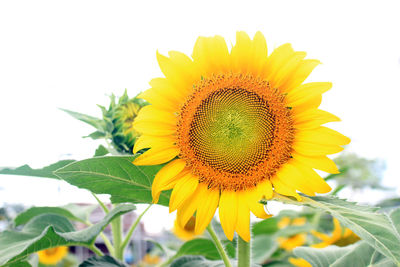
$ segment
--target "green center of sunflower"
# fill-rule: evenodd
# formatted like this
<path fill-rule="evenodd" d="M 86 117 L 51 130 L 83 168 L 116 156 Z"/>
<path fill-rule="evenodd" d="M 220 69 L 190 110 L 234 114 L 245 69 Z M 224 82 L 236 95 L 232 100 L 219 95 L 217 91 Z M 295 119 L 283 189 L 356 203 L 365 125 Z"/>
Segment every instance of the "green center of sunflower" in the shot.
<path fill-rule="evenodd" d="M 241 88 L 226 88 L 215 92 L 209 95 L 198 107 L 195 113 L 189 132 L 190 137 L 189 142 L 194 152 L 196 158 L 218 170 L 233 173 L 245 173 L 252 167 L 260 162 L 267 155 L 268 149 L 273 139 L 274 117 L 269 110 L 266 102 L 256 94 L 245 90 Z"/>
<path fill-rule="evenodd" d="M 199 176 L 199 181 L 206 183 L 211 187 L 227 190 L 243 190 L 254 186 L 262 180 L 270 178 L 290 157 L 294 131 L 290 111 L 285 104 L 285 96 L 276 89 L 270 87 L 268 82 L 239 74 L 216 75 L 201 81 L 195 88 L 194 92 L 187 100 L 181 109 L 177 130 L 177 144 L 181 152 L 181 156 L 191 168 L 193 173 Z"/>

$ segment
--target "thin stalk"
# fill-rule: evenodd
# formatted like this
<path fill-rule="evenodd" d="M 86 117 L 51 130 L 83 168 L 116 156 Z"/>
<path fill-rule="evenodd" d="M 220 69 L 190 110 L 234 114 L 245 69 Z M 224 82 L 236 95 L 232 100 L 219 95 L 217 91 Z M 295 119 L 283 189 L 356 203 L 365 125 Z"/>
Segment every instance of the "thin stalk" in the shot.
<path fill-rule="evenodd" d="M 99 249 L 93 244 L 92 244 L 88 246 L 87 247 L 87 248 L 94 252 L 97 256 L 104 256 L 103 252 Z"/>
<path fill-rule="evenodd" d="M 139 223 L 141 219 L 144 215 L 150 208 L 152 205 L 151 203 L 138 217 L 130 228 L 124 240 L 121 245 L 120 249 L 123 251 L 124 251 L 129 242 L 132 235 L 134 231 Z"/>
<path fill-rule="evenodd" d="M 92 193 L 91 193 L 101 207 L 107 215 L 109 212 L 109 210 L 102 201 L 98 198 L 96 194 Z"/>
<path fill-rule="evenodd" d="M 248 242 L 244 241 L 239 235 L 238 240 L 238 267 L 250 267 L 250 241 Z"/>
<path fill-rule="evenodd" d="M 121 217 L 116 217 L 111 223 L 111 227 L 113 236 L 113 240 L 115 256 L 118 259 L 122 261 L 123 259 L 123 251 L 121 250 L 122 230 L 122 226 Z"/>
<path fill-rule="evenodd" d="M 227 255 L 225 250 L 221 242 L 217 236 L 213 228 L 212 227 L 211 222 L 206 228 L 211 237 L 214 242 L 221 257 L 226 267 L 232 267 L 232 266 Z"/>
<path fill-rule="evenodd" d="M 112 257 L 113 255 L 114 257 L 114 248 L 111 243 L 107 236 L 102 232 L 100 232 L 100 237 L 103 239 L 104 243 L 106 246 L 108 250 Z M 86 221 L 86 225 L 88 226 L 92 226 L 94 224 L 90 223 L 92 222 Z"/>

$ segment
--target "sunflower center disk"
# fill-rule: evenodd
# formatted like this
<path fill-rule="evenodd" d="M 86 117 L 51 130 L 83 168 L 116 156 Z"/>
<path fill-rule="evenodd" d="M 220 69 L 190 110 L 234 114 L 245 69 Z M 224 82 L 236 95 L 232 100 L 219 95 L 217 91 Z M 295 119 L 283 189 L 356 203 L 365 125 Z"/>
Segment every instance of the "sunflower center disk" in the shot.
<path fill-rule="evenodd" d="M 203 80 L 196 88 L 195 92 L 187 101 L 181 111 L 178 132 L 178 143 L 182 156 L 200 178 L 200 182 L 205 182 L 211 187 L 228 190 L 242 190 L 254 186 L 260 181 L 269 177 L 274 174 L 281 164 L 287 161 L 290 155 L 293 132 L 289 110 L 284 105 L 284 97 L 276 90 L 271 89 L 268 83 L 254 79 L 251 77 L 230 74 L 226 76 L 222 75 Z"/>

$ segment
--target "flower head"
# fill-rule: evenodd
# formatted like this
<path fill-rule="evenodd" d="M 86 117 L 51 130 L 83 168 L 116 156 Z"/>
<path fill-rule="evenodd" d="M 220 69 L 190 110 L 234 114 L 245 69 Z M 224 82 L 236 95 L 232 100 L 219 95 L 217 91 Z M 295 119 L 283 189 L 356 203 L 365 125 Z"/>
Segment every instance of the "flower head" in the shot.
<path fill-rule="evenodd" d="M 60 246 L 58 247 L 51 248 L 43 250 L 42 250 L 37 253 L 39 257 L 39 262 L 43 264 L 50 265 L 55 265 L 59 262 L 67 255 L 68 251 L 68 247 L 64 246 Z"/>
<path fill-rule="evenodd" d="M 235 231 L 245 240 L 250 240 L 250 211 L 260 218 L 269 218 L 259 200 L 272 198 L 273 191 L 300 199 L 297 190 L 309 195 L 328 192 L 331 188 L 313 169 L 318 169 L 332 173 L 338 173 L 336 166 L 326 155 L 342 151 L 342 145 L 349 143 L 349 139 L 339 133 L 321 125 L 328 122 L 339 120 L 336 116 L 318 109 L 322 94 L 331 88 L 331 83 L 320 82 L 302 84 L 319 61 L 304 59 L 306 53 L 294 51 L 289 43 L 276 48 L 268 57 L 266 41 L 259 31 L 252 40 L 245 32 L 238 32 L 235 45 L 230 52 L 223 37 L 198 37 L 191 58 L 179 52 L 171 51 L 168 57 L 157 54 L 158 63 L 166 78 L 157 78 L 150 81 L 151 88 L 138 96 L 152 104 L 141 109 L 134 123 L 134 128 L 143 135 L 135 142 L 134 153 L 144 148 L 151 148 L 134 160 L 135 165 L 154 165 L 169 162 L 157 173 L 152 186 L 153 201 L 157 202 L 161 191 L 173 188 L 169 204 L 171 212 L 176 210 L 180 224 L 184 226 L 195 212 L 196 214 L 195 233 L 201 233 L 209 223 L 218 207 L 222 227 L 228 239 L 232 240 Z"/>

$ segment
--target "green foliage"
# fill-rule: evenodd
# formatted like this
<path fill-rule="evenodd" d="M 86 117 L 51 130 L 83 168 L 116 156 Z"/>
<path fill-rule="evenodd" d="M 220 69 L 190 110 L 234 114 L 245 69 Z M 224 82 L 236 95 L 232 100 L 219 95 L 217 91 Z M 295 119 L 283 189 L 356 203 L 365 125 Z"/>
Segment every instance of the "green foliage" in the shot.
<path fill-rule="evenodd" d="M 95 157 L 103 156 L 109 154 L 109 152 L 103 145 L 99 145 L 99 146 L 96 150 L 94 156 Z"/>
<path fill-rule="evenodd" d="M 79 265 L 79 267 L 126 267 L 128 266 L 124 264 L 110 256 L 106 255 L 107 256 L 97 257 L 92 257 L 86 260 Z"/>
<path fill-rule="evenodd" d="M 75 162 L 56 171 L 55 174 L 60 178 L 77 187 L 87 189 L 96 194 L 110 194 L 112 203 L 121 203 L 125 202 L 138 203 L 152 203 L 151 186 L 155 175 L 163 165 L 155 166 L 135 166 L 132 162 L 135 156 L 107 156 L 103 157 L 93 158 Z M 160 196 L 159 204 L 168 206 L 169 200 L 169 194 L 164 192 Z"/>
<path fill-rule="evenodd" d="M 73 117 L 94 127 L 97 130 L 87 136 L 93 139 L 104 139 L 109 140 L 117 152 L 132 154 L 133 145 L 139 136 L 132 128 L 132 123 L 138 112 L 143 106 L 147 105 L 147 102 L 141 99 L 135 98 L 129 98 L 126 89 L 124 93 L 116 102 L 116 97 L 112 94 L 110 97 L 110 103 L 108 108 L 98 105 L 102 112 L 102 118 L 100 119 L 84 114 L 64 109 L 60 109 Z"/>
<path fill-rule="evenodd" d="M 358 243 L 345 247 L 340 247 L 332 246 L 321 249 L 306 247 L 301 247 L 295 248 L 294 253 L 297 257 L 303 258 L 309 262 L 314 267 L 322 267 L 329 266 L 333 267 L 352 266 L 356 267 L 375 266 L 387 267 L 396 266 L 390 259 L 386 258 L 365 242 L 358 242 Z"/>
<path fill-rule="evenodd" d="M 26 223 L 33 218 L 39 215 L 48 213 L 57 214 L 66 218 L 73 221 L 79 221 L 77 222 L 87 223 L 89 214 L 97 207 L 94 205 L 80 206 L 73 204 L 69 204 L 62 207 L 32 207 L 18 214 L 14 220 L 15 226 L 18 226 Z"/>
<path fill-rule="evenodd" d="M 58 179 L 58 177 L 53 174 L 53 172 L 60 168 L 61 168 L 75 161 L 73 160 L 62 160 L 57 162 L 43 168 L 39 169 L 33 169 L 28 165 L 24 165 L 17 168 L 11 169 L 13 168 L 6 168 L 0 169 L 0 174 L 15 175 L 27 176 L 40 177 Z"/>
<path fill-rule="evenodd" d="M 28 221 L 28 222 L 21 231 L 5 231 L 0 234 L 0 265 L 14 263 L 24 259 L 28 255 L 44 249 L 60 246 L 66 246 L 77 245 L 89 247 L 92 246 L 96 238 L 105 227 L 114 219 L 136 208 L 133 204 L 121 204 L 111 211 L 99 222 L 89 227 L 82 230 L 76 231 L 71 222 L 67 218 L 57 214 L 45 213 L 37 216 Z"/>
<path fill-rule="evenodd" d="M 198 238 L 199 239 L 194 239 L 186 242 L 182 245 L 175 255 L 174 258 L 175 258 L 186 255 L 201 255 L 207 258 L 207 259 L 214 260 L 221 259 L 221 258 L 217 249 L 212 241 L 208 239 Z"/>
<path fill-rule="evenodd" d="M 278 243 L 274 240 L 277 240 L 273 236 L 265 234 L 265 235 L 255 235 L 252 241 L 252 259 L 254 263 L 262 264 L 263 263 L 267 261 L 277 249 L 278 247 Z"/>
<path fill-rule="evenodd" d="M 372 160 L 366 159 L 359 156 L 353 153 L 344 153 L 334 159 L 334 160 L 340 170 L 340 174 L 331 174 L 324 179 L 329 180 L 335 180 L 337 184 L 337 188 L 341 189 L 345 187 L 350 187 L 353 189 L 357 189 L 364 188 L 368 187 L 376 189 L 386 189 L 381 184 L 382 173 L 386 167 L 383 162 L 376 159 Z"/>
<path fill-rule="evenodd" d="M 390 216 L 379 212 L 378 208 L 374 208 L 366 206 L 362 206 L 331 196 L 303 197 L 301 203 L 290 198 L 275 194 L 274 199 L 290 204 L 300 205 L 304 205 L 312 207 L 328 212 L 340 221 L 344 226 L 349 228 L 371 246 L 377 249 L 377 251 L 389 258 L 396 263 L 400 265 L 400 235 L 397 227 L 400 223 L 398 214 L 398 210 L 394 211 Z"/>

